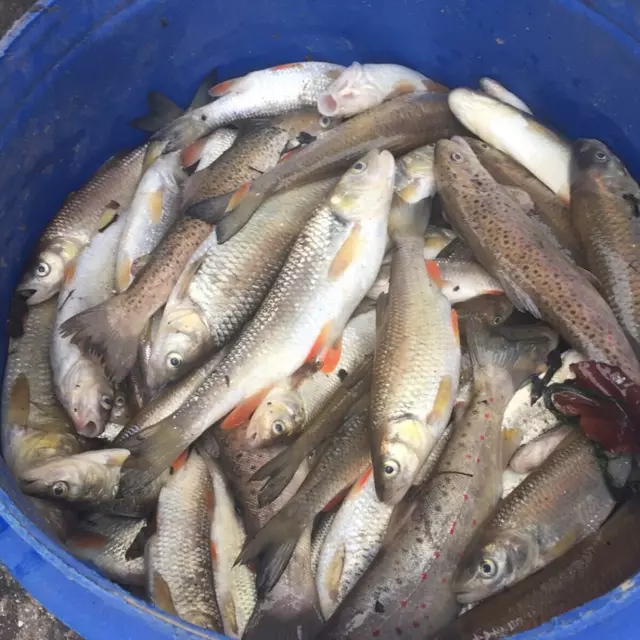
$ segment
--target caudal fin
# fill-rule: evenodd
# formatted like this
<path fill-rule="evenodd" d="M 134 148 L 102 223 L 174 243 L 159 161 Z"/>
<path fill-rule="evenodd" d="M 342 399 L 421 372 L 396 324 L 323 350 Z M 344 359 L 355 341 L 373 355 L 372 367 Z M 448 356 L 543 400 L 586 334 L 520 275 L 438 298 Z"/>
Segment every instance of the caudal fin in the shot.
<path fill-rule="evenodd" d="M 106 302 L 89 309 L 65 321 L 60 327 L 60 331 L 63 336 L 71 338 L 72 342 L 86 353 L 95 357 L 99 360 L 108 376 L 117 384 L 123 381 L 135 364 L 140 338 L 146 326 L 147 318 L 136 313 L 127 312 L 123 297 L 126 293 L 115 296 Z"/>
<path fill-rule="evenodd" d="M 147 96 L 148 113 L 140 117 L 133 120 L 130 124 L 136 128 L 149 133 L 154 133 L 158 131 L 169 124 L 184 113 L 184 109 L 180 107 L 169 98 L 160 92 L 150 91 Z"/>

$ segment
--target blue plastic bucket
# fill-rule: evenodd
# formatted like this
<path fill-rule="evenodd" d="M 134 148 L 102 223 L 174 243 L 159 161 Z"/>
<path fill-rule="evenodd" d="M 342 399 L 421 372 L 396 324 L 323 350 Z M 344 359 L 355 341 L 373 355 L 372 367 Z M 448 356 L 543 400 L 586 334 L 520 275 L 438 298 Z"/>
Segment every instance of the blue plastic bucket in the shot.
<path fill-rule="evenodd" d="M 352 60 L 403 63 L 451 86 L 473 84 L 483 75 L 493 76 L 522 97 L 540 118 L 572 137 L 600 137 L 620 155 L 637 177 L 640 173 L 640 115 L 636 93 L 640 70 L 640 4 L 614 0 L 478 0 L 316 0 L 46 0 L 19 22 L 0 44 L 0 308 L 6 314 L 11 293 L 36 240 L 69 191 L 79 188 L 111 154 L 144 139 L 127 122 L 145 112 L 148 89 L 163 91 L 184 105 L 205 73 L 218 64 L 221 80 L 271 65 L 308 58 L 349 64 Z M 220 638 L 162 613 L 134 598 L 67 554 L 39 530 L 5 467 L 0 462 L 0 559 L 31 594 L 65 623 L 89 640 Z M 518 638 L 602 640 L 638 637 L 640 590 L 633 579 L 615 591 Z M 2 364 L 6 355 L 6 338 L 0 335 Z"/>

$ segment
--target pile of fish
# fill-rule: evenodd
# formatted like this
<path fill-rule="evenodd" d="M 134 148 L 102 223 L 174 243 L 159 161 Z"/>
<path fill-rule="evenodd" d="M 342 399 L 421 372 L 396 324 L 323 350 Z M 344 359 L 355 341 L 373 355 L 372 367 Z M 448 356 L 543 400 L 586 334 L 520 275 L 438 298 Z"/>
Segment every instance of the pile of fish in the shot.
<path fill-rule="evenodd" d="M 599 140 L 568 141 L 536 121 L 524 103 L 495 81 L 482 78 L 479 90 L 449 88 L 398 64 L 285 63 L 217 84 L 209 77 L 186 112 L 158 93 L 149 94 L 149 113 L 135 122 L 153 135 L 145 145 L 113 158 L 68 200 L 46 228 L 20 286 L 3 390 L 2 455 L 41 522 L 71 553 L 182 620 L 238 638 L 495 638 L 532 627 L 611 589 L 640 569 L 640 546 L 631 544 L 640 521 L 640 504 L 628 487 L 636 461 L 633 453 L 606 451 L 549 406 L 547 386 L 572 379 L 576 362 L 606 362 L 640 383 L 640 188 L 615 155 Z"/>

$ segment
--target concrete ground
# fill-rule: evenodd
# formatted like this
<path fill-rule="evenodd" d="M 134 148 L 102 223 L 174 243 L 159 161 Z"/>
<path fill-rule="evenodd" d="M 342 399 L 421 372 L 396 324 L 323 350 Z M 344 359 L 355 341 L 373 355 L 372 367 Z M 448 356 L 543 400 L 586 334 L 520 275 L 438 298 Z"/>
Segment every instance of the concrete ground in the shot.
<path fill-rule="evenodd" d="M 81 640 L 81 638 L 51 615 L 25 592 L 17 583 L 5 567 L 0 564 L 0 640 Z M 0 38 L 19 17 L 32 6 L 33 0 L 0 0 Z"/>

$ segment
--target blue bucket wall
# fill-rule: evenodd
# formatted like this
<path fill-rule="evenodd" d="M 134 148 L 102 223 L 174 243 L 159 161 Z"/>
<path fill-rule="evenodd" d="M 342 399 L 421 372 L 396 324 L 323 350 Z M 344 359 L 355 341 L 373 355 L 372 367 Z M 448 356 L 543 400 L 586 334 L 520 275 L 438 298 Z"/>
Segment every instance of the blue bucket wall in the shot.
<path fill-rule="evenodd" d="M 640 11 L 619 0 L 595 0 L 587 6 L 572 0 L 446 0 L 233 0 L 47 0 L 17 24 L 0 45 L 0 308 L 6 312 L 11 293 L 40 232 L 71 190 L 78 188 L 113 153 L 144 139 L 127 122 L 145 112 L 146 91 L 159 89 L 185 105 L 202 77 L 217 65 L 221 80 L 269 65 L 308 58 L 346 63 L 353 61 L 392 61 L 409 65 L 449 85 L 475 84 L 482 74 L 495 77 L 522 97 L 542 120 L 571 136 L 600 137 L 622 157 L 637 177 L 640 173 L 640 116 L 634 91 L 640 74 Z M 33 517 L 4 466 L 0 464 L 0 558 L 26 588 L 52 612 L 88 640 L 218 637 L 184 624 L 138 601 L 65 553 L 30 521 Z M 637 636 L 640 591 L 631 580 L 612 593 L 518 638 L 629 638 Z M 6 335 L 0 335 L 0 363 L 6 357 Z"/>

